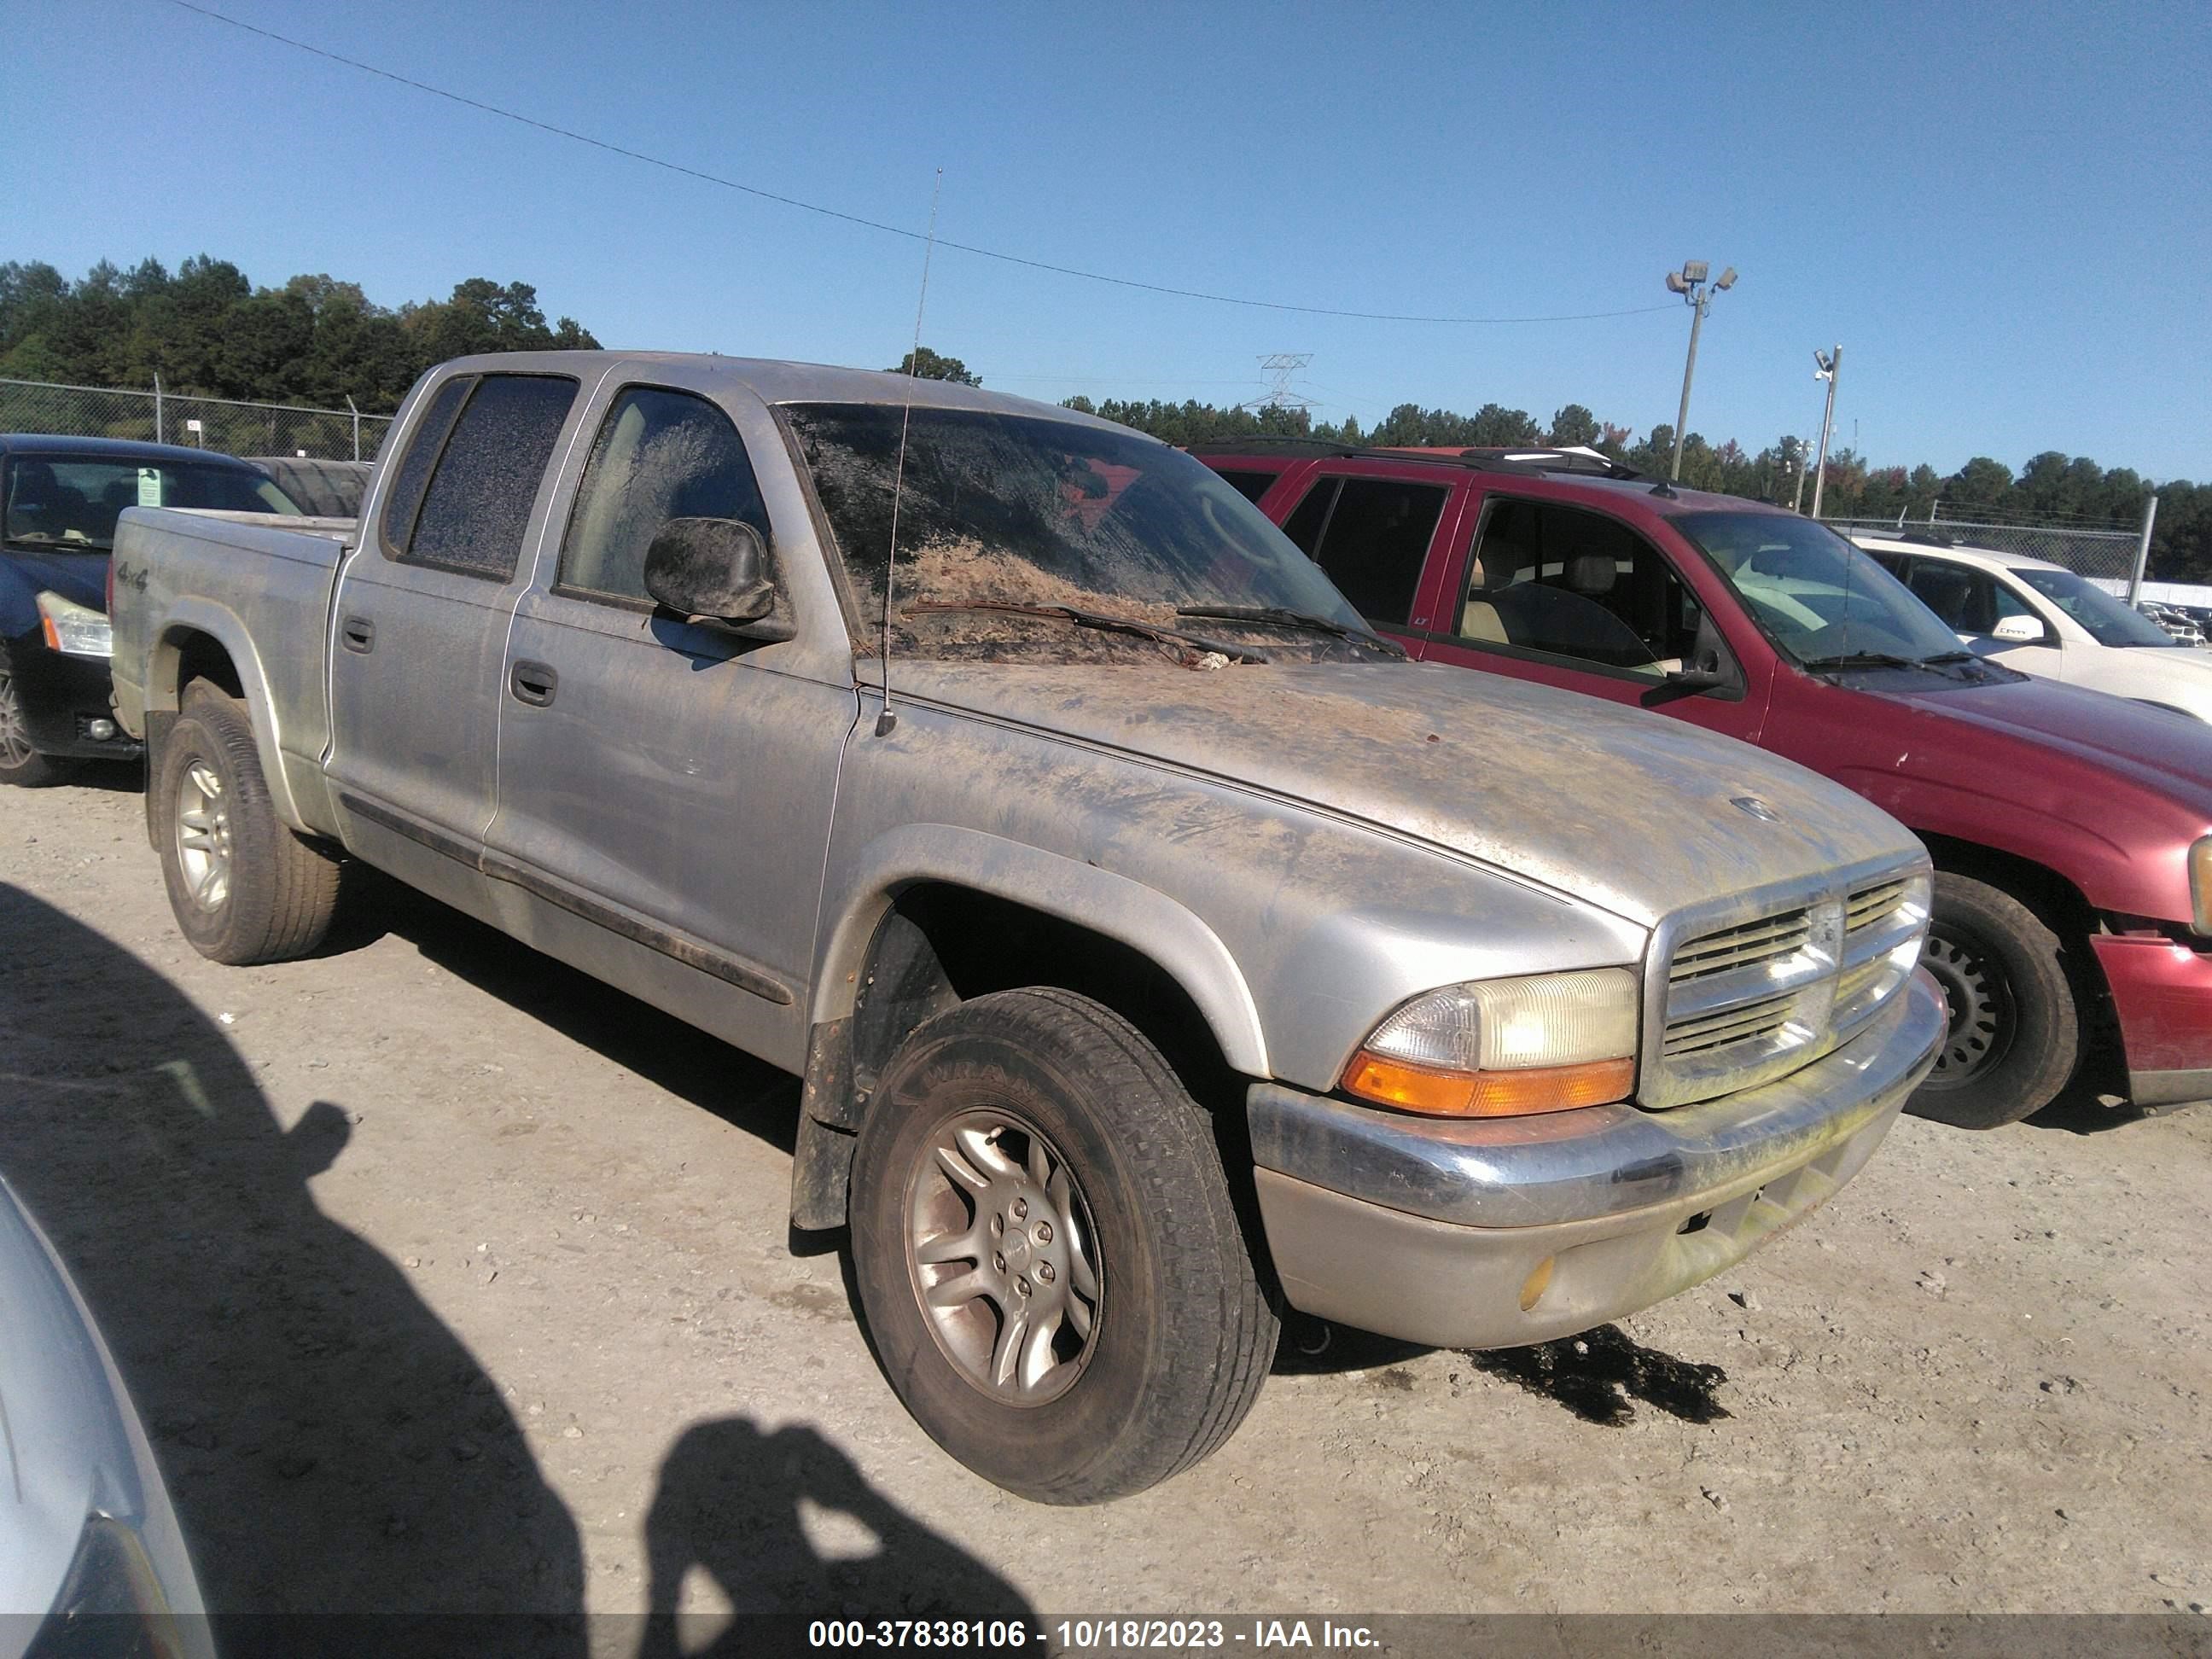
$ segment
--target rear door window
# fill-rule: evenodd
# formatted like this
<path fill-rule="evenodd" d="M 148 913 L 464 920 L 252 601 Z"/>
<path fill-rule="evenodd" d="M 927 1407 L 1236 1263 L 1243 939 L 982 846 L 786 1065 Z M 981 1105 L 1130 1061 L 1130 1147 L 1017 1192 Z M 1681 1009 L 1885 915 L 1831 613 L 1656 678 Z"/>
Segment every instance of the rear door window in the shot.
<path fill-rule="evenodd" d="M 575 380 L 564 376 L 491 374 L 442 387 L 416 431 L 396 480 L 383 525 L 386 555 L 401 563 L 421 565 L 503 582 L 514 574 L 536 496 L 579 388 Z"/>
<path fill-rule="evenodd" d="M 1217 469 L 1218 475 L 1249 501 L 1256 503 L 1275 483 L 1276 473 L 1261 471 Z"/>
<path fill-rule="evenodd" d="M 1335 477 L 1322 477 L 1313 483 L 1282 526 L 1287 537 L 1310 557 L 1316 556 L 1322 532 L 1342 481 Z"/>
<path fill-rule="evenodd" d="M 1325 477 L 1316 483 L 1285 524 L 1285 533 L 1316 561 L 1365 619 L 1376 624 L 1407 626 L 1431 545 L 1449 497 L 1449 488 L 1381 477 Z"/>

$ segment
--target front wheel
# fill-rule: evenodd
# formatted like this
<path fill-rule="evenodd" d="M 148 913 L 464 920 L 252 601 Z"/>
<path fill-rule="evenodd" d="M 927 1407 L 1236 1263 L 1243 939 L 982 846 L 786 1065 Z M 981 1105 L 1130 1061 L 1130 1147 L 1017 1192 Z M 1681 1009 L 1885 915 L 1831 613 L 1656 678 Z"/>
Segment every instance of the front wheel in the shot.
<path fill-rule="evenodd" d="M 66 761 L 44 755 L 33 747 L 15 676 L 4 647 L 0 647 L 0 785 L 37 787 L 56 782 L 67 775 L 71 768 Z"/>
<path fill-rule="evenodd" d="M 243 705 L 202 681 L 188 688 L 180 714 L 162 746 L 155 788 L 164 876 L 175 919 L 186 938 L 203 955 L 228 964 L 252 964 L 289 959 L 313 951 L 327 933 L 338 897 L 340 867 L 334 857 L 298 835 L 278 817 L 270 797 L 252 729 Z"/>
<path fill-rule="evenodd" d="M 1922 960 L 1945 992 L 1951 1021 L 1934 1070 L 1908 1102 L 1908 1111 L 1964 1128 L 1992 1128 L 2015 1121 L 2048 1105 L 2073 1074 L 2081 1054 L 2080 1022 L 2058 937 L 2019 900 L 1996 887 L 1948 871 L 1936 875 L 1932 920 Z"/>
<path fill-rule="evenodd" d="M 995 1484 L 1041 1503 L 1099 1503 L 1145 1489 L 1202 1459 L 1227 1438 L 1251 1406 L 1272 1361 L 1279 1329 L 1247 1249 L 1207 1118 L 1148 1040 L 1104 1006 L 1063 990 L 1037 988 L 979 997 L 925 1023 L 889 1066 L 861 1127 L 853 1171 L 853 1263 L 869 1328 L 890 1382 L 922 1427 L 955 1457 Z"/>

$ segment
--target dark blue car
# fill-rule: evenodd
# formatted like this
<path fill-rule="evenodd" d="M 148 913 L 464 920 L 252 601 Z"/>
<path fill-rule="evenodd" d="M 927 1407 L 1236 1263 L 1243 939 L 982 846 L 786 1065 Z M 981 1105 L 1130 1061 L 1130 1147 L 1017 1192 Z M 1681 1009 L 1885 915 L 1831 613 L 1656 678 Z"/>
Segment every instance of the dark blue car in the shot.
<path fill-rule="evenodd" d="M 73 758 L 134 758 L 141 750 L 116 727 L 110 703 L 110 637 L 106 591 L 111 551 L 119 514 L 127 507 L 143 505 L 298 515 L 301 510 L 268 476 L 240 459 L 191 448 L 118 440 L 34 434 L 0 434 L 0 503 L 4 503 L 4 527 L 0 529 L 0 784 L 39 784 L 56 781 Z"/>

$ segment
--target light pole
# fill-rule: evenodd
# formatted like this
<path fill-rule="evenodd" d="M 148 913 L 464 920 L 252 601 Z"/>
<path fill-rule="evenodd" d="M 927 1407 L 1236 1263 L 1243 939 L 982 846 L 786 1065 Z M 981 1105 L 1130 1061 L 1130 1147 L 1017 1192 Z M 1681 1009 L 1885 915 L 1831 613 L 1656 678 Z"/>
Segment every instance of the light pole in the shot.
<path fill-rule="evenodd" d="M 1828 386 L 1816 466 L 1812 515 L 1816 520 L 1820 518 L 1825 480 L 1825 460 L 1832 428 L 1841 347 L 1838 343 L 1826 355 L 1815 350 L 1816 380 L 1826 380 Z"/>
<path fill-rule="evenodd" d="M 1803 465 L 1802 441 L 1793 438 L 1789 441 L 1790 447 L 1788 458 L 1796 474 L 1792 507 L 1793 513 L 1802 514 L 1806 469 Z"/>
<path fill-rule="evenodd" d="M 1713 293 L 1732 288 L 1739 275 L 1731 265 L 1707 287 L 1708 261 L 1689 261 L 1679 270 L 1668 273 L 1664 282 L 1668 291 L 1682 295 L 1692 311 L 1693 319 L 1674 439 L 1670 478 L 1678 480 L 1700 329 Z"/>

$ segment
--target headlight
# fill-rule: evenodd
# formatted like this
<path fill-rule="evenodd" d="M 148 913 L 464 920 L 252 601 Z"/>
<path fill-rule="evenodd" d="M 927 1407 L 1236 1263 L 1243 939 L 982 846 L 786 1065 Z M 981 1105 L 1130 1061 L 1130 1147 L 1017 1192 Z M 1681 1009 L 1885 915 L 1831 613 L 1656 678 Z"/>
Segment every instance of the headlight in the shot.
<path fill-rule="evenodd" d="M 2212 835 L 2195 842 L 2190 851 L 2188 863 L 2194 930 L 2200 935 L 2212 936 Z"/>
<path fill-rule="evenodd" d="M 1497 1116 L 1539 1114 L 1623 1100 L 1633 1091 L 1639 998 L 1635 972 L 1614 967 L 1467 983 L 1425 994 L 1403 1005 L 1374 1030 L 1344 1073 L 1340 1085 L 1350 1094 L 1401 1109 L 1450 1116 Z"/>
<path fill-rule="evenodd" d="M 113 654 L 110 619 L 100 611 L 75 602 L 52 591 L 41 591 L 35 599 L 41 618 L 45 640 L 49 648 L 59 653 L 84 658 L 109 659 Z"/>

